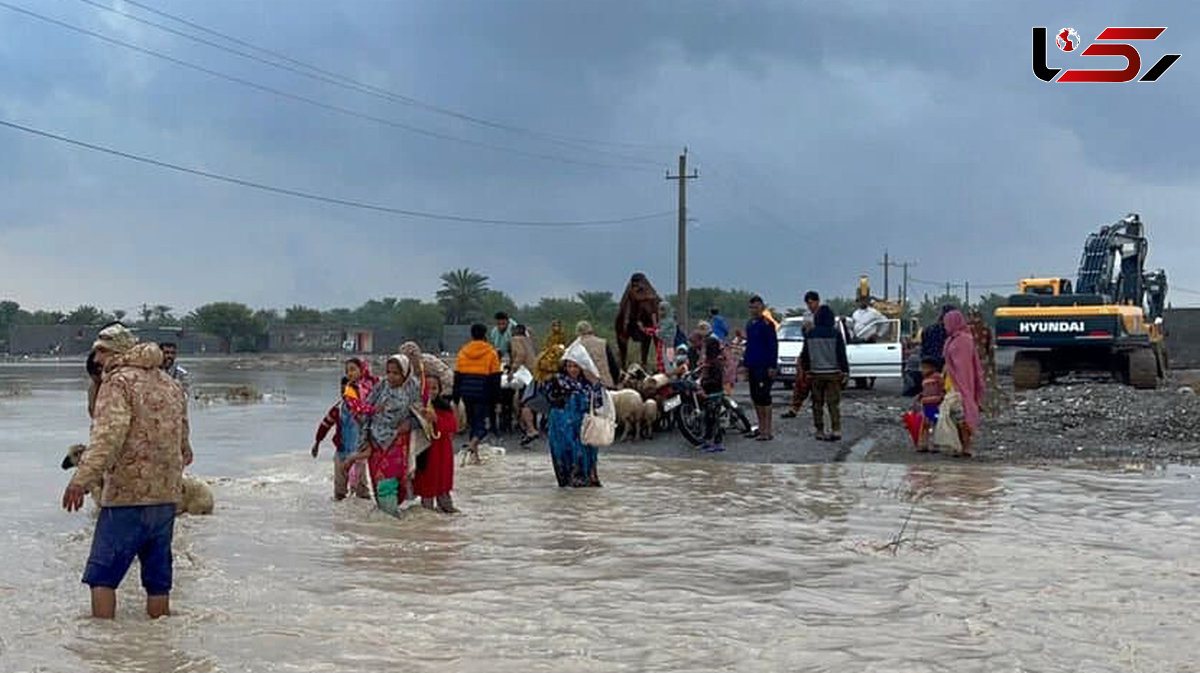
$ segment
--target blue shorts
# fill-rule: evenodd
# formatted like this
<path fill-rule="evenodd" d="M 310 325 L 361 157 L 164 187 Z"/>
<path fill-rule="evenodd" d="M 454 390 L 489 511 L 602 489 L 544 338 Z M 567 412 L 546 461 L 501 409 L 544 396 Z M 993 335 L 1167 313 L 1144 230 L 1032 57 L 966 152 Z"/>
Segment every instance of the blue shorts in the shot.
<path fill-rule="evenodd" d="M 923 413 L 925 418 L 932 424 L 936 424 L 939 418 L 940 406 L 936 404 L 923 404 Z"/>
<path fill-rule="evenodd" d="M 95 529 L 91 551 L 82 581 L 92 587 L 118 588 L 135 557 L 140 561 L 142 584 L 149 596 L 164 596 L 169 594 L 172 587 L 173 571 L 172 541 L 176 509 L 175 504 L 102 508 Z"/>

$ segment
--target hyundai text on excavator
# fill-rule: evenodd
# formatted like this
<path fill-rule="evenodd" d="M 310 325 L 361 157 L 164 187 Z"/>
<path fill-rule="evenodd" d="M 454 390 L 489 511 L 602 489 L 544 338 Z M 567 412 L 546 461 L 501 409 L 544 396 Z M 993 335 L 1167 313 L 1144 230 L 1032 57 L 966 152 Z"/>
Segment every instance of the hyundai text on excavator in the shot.
<path fill-rule="evenodd" d="M 1032 278 L 1019 281 L 1017 294 L 995 312 L 996 346 L 1018 348 L 1013 365 L 1014 386 L 1018 389 L 1032 389 L 1059 376 L 1078 371 L 1108 371 L 1118 380 L 1141 389 L 1154 389 L 1167 370 L 1167 361 L 1161 326 L 1167 288 L 1165 271 L 1145 272 L 1148 243 L 1140 216 L 1136 212 L 1088 236 L 1073 289 L 1068 278 Z"/>

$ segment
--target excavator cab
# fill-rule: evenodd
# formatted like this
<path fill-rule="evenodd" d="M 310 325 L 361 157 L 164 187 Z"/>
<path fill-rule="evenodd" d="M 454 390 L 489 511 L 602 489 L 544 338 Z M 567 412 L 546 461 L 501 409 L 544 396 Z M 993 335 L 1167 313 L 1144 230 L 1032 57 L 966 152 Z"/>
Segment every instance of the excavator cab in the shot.
<path fill-rule="evenodd" d="M 1072 293 L 1071 280 L 1063 278 L 1031 278 L 1018 281 L 1018 293 L 1024 295 L 1058 296 Z"/>

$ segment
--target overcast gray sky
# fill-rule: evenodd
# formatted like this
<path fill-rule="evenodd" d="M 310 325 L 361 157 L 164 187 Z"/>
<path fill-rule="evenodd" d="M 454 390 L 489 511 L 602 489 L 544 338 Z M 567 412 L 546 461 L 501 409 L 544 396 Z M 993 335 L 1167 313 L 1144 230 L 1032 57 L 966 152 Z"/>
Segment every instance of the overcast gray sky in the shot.
<path fill-rule="evenodd" d="M 779 306 L 795 306 L 806 288 L 849 295 L 859 273 L 870 272 L 881 289 L 880 256 L 919 261 L 912 274 L 923 281 L 968 280 L 978 289 L 1029 274 L 1073 275 L 1086 234 L 1134 209 L 1142 213 L 1151 237 L 1151 265 L 1167 268 L 1174 288 L 1200 288 L 1195 229 L 1199 171 L 1192 135 L 1200 99 L 1200 10 L 1194 2 L 1084 2 L 984 1 L 725 2 L 716 0 L 144 0 L 148 5 L 388 91 L 502 124 L 586 140 L 576 145 L 485 126 L 263 66 L 72 0 L 3 0 L 47 16 L 270 87 L 395 122 L 524 154 L 447 141 L 285 99 L 112 45 L 0 8 L 0 118 L 114 148 L 282 187 L 410 209 L 487 218 L 566 221 L 617 218 L 675 209 L 675 186 L 662 178 L 685 143 L 702 178 L 690 184 L 690 284 L 754 289 Z M 307 202 L 173 173 L 0 128 L 0 294 L 32 307 L 68 307 L 83 303 L 129 310 L 145 301 L 189 309 L 202 302 L 234 298 L 257 306 L 352 305 L 379 296 L 432 297 L 441 271 L 469 265 L 523 302 L 595 288 L 620 292 L 631 271 L 644 270 L 663 292 L 675 286 L 675 217 L 602 228 L 523 229 L 433 222 Z M 1141 44 L 1144 71 L 1164 52 L 1183 56 L 1156 84 L 1045 84 L 1030 73 L 1031 26 L 1074 27 L 1088 44 L 1105 26 L 1168 26 L 1157 42 Z M 1119 67 L 1121 59 L 1064 54 L 1049 46 L 1052 67 Z M 170 22 L 119 0 L 94 1 L 162 24 Z M 1170 301 L 1188 305 L 1200 297 L 1175 290 Z"/>

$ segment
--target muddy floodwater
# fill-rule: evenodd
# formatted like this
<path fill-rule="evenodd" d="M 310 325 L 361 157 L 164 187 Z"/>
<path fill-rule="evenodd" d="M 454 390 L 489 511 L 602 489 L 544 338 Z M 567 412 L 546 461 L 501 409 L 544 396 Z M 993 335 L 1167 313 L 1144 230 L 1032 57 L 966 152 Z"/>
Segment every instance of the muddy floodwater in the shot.
<path fill-rule="evenodd" d="M 86 618 L 87 592 L 79 580 L 90 542 L 93 508 L 70 516 L 57 506 L 67 475 L 59 466 L 66 446 L 86 439 L 85 387 L 81 363 L 0 365 L 0 411 L 0 671 L 339 671 L 611 672 L 616 671 L 1196 671 L 1200 669 L 1200 474 L 1196 467 L 1129 465 L 1107 469 L 855 464 L 761 465 L 601 456 L 602 489 L 558 490 L 543 446 L 531 453 L 514 448 L 482 466 L 458 470 L 458 517 L 412 513 L 400 522 L 372 512 L 366 502 L 333 503 L 328 452 L 315 462 L 308 454 L 315 426 L 336 395 L 338 372 L 237 371 L 214 360 L 192 366 L 201 387 L 249 384 L 271 395 L 260 404 L 192 404 L 195 474 L 212 480 L 218 508 L 212 517 L 182 519 L 176 527 L 175 617 L 152 623 L 141 616 L 142 595 L 135 569 L 122 588 L 118 621 L 100 624 Z"/>

